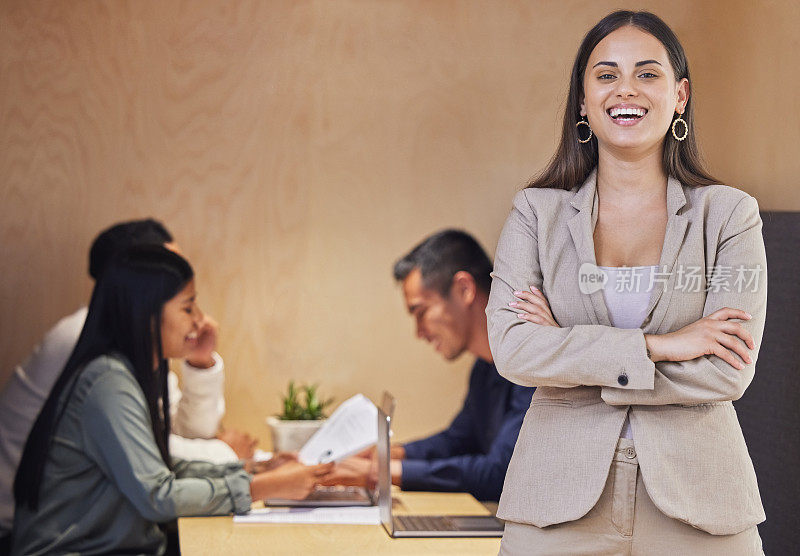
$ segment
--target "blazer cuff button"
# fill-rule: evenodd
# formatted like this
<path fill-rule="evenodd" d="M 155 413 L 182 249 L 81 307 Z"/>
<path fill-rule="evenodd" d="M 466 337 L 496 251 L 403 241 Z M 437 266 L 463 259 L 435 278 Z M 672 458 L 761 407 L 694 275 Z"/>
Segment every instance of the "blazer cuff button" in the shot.
<path fill-rule="evenodd" d="M 622 386 L 626 386 L 629 382 L 628 377 L 626 373 L 623 373 L 619 375 L 617 379 L 618 383 Z"/>

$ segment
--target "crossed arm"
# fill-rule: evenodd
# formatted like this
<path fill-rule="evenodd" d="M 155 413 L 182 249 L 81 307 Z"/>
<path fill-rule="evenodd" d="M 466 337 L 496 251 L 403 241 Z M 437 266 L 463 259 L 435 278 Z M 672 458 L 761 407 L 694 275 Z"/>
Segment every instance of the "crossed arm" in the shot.
<path fill-rule="evenodd" d="M 490 343 L 499 372 L 511 381 L 528 386 L 553 386 L 566 388 L 583 385 L 602 386 L 602 399 L 610 405 L 700 403 L 739 399 L 752 380 L 766 312 L 766 279 L 753 291 L 708 291 L 702 317 L 681 329 L 658 335 L 600 325 L 559 326 L 551 312 L 546 298 L 541 292 L 542 277 L 537 256 L 535 215 L 523 197 L 518 197 L 500 240 L 487 313 Z M 716 265 L 767 269 L 757 204 L 751 197 L 744 197 L 734 209 L 717 245 Z M 625 371 L 631 379 L 624 388 L 616 381 L 620 371 Z"/>

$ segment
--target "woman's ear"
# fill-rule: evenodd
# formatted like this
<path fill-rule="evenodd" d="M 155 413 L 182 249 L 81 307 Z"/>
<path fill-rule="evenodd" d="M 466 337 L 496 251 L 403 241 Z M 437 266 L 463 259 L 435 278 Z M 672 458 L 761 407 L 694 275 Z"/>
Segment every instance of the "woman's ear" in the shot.
<path fill-rule="evenodd" d="M 688 81 L 685 77 L 678 83 L 677 96 L 677 101 L 675 111 L 676 112 L 682 115 L 684 112 L 689 99 L 690 93 L 690 86 Z"/>

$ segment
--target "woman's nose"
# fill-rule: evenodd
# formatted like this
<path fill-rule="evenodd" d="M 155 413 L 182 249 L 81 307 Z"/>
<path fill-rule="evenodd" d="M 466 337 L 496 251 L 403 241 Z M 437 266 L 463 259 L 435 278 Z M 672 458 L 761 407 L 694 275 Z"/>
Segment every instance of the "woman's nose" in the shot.
<path fill-rule="evenodd" d="M 635 82 L 630 78 L 623 77 L 618 80 L 617 85 L 617 96 L 624 98 L 635 96 L 639 93 L 636 89 Z"/>

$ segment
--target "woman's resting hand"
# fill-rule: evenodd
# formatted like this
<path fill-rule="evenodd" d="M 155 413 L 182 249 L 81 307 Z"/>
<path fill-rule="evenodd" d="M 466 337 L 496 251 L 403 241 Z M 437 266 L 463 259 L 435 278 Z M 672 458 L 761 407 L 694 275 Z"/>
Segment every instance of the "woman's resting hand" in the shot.
<path fill-rule="evenodd" d="M 520 319 L 526 320 L 538 324 L 548 326 L 560 327 L 553 316 L 546 298 L 536 287 L 530 285 L 530 292 L 526 291 L 515 291 L 514 295 L 520 300 L 509 303 L 509 306 L 520 311 L 518 314 Z"/>
<path fill-rule="evenodd" d="M 754 350 L 755 344 L 752 336 L 737 320 L 750 320 L 752 316 L 744 311 L 725 307 L 714 312 L 705 317 L 674 332 L 658 335 L 645 333 L 645 341 L 652 361 L 686 361 L 707 355 L 715 355 L 735 368 L 741 370 L 752 361 L 747 349 Z"/>
<path fill-rule="evenodd" d="M 217 436 L 218 439 L 224 442 L 234 451 L 238 458 L 246 460 L 250 459 L 254 456 L 255 450 L 258 444 L 258 440 L 247 433 L 232 429 L 222 429 Z"/>

